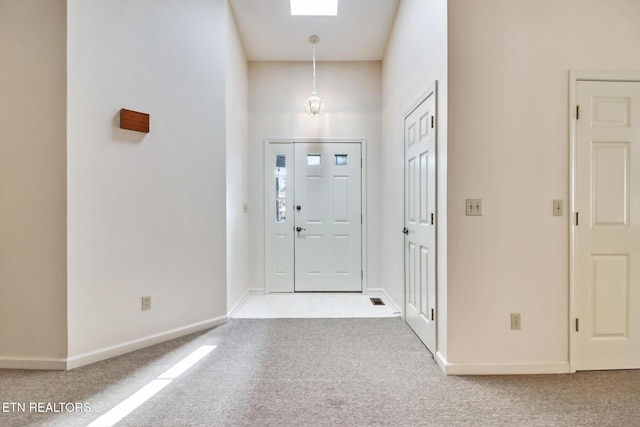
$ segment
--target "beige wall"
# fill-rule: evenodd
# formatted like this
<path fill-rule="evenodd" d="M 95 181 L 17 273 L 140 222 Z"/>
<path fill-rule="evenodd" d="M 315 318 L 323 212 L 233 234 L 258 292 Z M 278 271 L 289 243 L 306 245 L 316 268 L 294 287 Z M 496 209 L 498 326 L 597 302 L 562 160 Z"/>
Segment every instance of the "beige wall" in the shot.
<path fill-rule="evenodd" d="M 249 214 L 242 209 L 248 203 L 249 177 L 248 116 L 248 65 L 236 26 L 231 8 L 227 5 L 225 12 L 226 20 L 226 149 L 227 162 L 226 167 L 227 192 L 226 196 L 227 228 L 227 311 L 231 312 L 240 302 L 250 287 L 249 277 L 252 266 L 247 255 L 247 249 L 252 241 L 249 234 Z"/>
<path fill-rule="evenodd" d="M 521 365 L 535 371 L 565 371 L 568 367 L 568 308 L 569 304 L 568 265 L 569 130 L 568 95 L 569 70 L 639 70 L 640 62 L 637 47 L 640 41 L 640 3 L 633 0 L 576 0 L 531 2 L 504 0 L 449 0 L 449 66 L 448 245 L 448 359 L 455 371 L 474 372 Z M 483 198 L 483 217 L 464 217 L 464 198 Z M 509 330 L 509 315 L 512 311 L 522 313 L 522 331 Z M 565 216 L 552 217 L 552 199 L 565 200 Z"/>
<path fill-rule="evenodd" d="M 176 2 L 171 0 L 68 0 L 68 233 L 69 355 L 73 362 L 90 361 L 95 353 L 109 354 L 111 348 L 140 343 L 226 318 L 227 299 L 226 288 L 226 189 L 225 0 L 192 0 Z M 145 134 L 119 129 L 118 118 L 121 107 L 151 114 L 151 133 Z M 142 312 L 140 298 L 152 295 L 152 310 Z"/>
<path fill-rule="evenodd" d="M 404 238 L 401 232 L 404 222 L 404 115 L 435 81 L 437 81 L 437 149 L 438 163 L 437 167 L 438 191 L 437 198 L 438 290 L 438 352 L 446 355 L 447 289 L 446 249 L 447 245 L 447 91 L 447 9 L 446 0 L 403 0 L 399 5 L 392 34 L 384 57 L 382 85 L 383 89 L 382 130 L 383 140 L 381 156 L 384 160 L 381 170 L 383 226 L 380 231 L 382 238 L 382 257 L 384 264 L 381 281 L 387 291 L 399 304 L 403 304 L 404 250 Z"/>
<path fill-rule="evenodd" d="M 246 200 L 247 112 L 247 65 L 228 1 L 151 2 L 41 1 L 3 2 L 0 6 L 0 62 L 4 73 L 0 83 L 0 214 L 0 367 L 70 368 L 224 321 L 227 309 L 247 288 L 248 262 L 241 244 L 226 245 L 227 225 L 234 237 L 247 228 L 241 200 Z M 147 135 L 118 129 L 118 110 L 123 107 L 151 113 L 151 133 Z M 152 295 L 152 311 L 141 313 L 140 296 Z M 232 283 L 227 302 L 227 256 Z M 227 161 L 235 171 L 226 180 Z"/>
<path fill-rule="evenodd" d="M 300 105 L 310 91 L 310 63 L 245 63 L 225 1 L 91 0 L 15 0 L 0 3 L 0 94 L 0 363 L 4 366 L 60 366 L 66 360 L 222 318 L 250 287 L 263 284 L 263 138 L 359 137 L 368 138 L 369 287 L 383 288 L 397 303 L 402 304 L 402 158 L 402 114 L 435 79 L 439 84 L 438 183 L 438 356 L 449 372 L 566 371 L 568 367 L 568 199 L 569 195 L 568 70 L 639 70 L 640 4 L 634 0 L 544 0 L 536 2 L 505 0 L 402 0 L 382 66 L 378 63 L 318 63 L 318 89 L 328 106 L 321 118 L 307 117 Z M 117 129 L 118 109 L 125 107 L 152 113 L 152 132 L 145 136 Z M 483 198 L 484 216 L 465 217 L 464 198 Z M 522 331 L 509 331 L 510 312 L 522 313 Z M 565 199 L 565 216 L 551 216 L 552 199 Z M 153 310 L 140 311 L 140 296 L 153 296 Z"/>
<path fill-rule="evenodd" d="M 42 367 L 63 368 L 67 352 L 66 327 L 66 109 L 66 9 L 64 0 L 13 0 L 0 2 L 0 367 L 31 367 L 34 362 Z"/>
<path fill-rule="evenodd" d="M 249 215 L 251 223 L 250 233 L 252 242 L 248 250 L 251 261 L 251 283 L 264 290 L 264 142 L 265 138 L 363 138 L 367 140 L 368 173 L 367 177 L 368 247 L 368 259 L 367 274 L 369 288 L 380 288 L 381 261 L 380 227 L 380 204 L 381 200 L 380 159 L 381 62 L 317 62 L 317 92 L 326 102 L 324 113 L 317 117 L 307 116 L 303 104 L 312 91 L 312 67 L 310 62 L 249 62 L 249 145 L 250 149 L 249 166 Z"/>

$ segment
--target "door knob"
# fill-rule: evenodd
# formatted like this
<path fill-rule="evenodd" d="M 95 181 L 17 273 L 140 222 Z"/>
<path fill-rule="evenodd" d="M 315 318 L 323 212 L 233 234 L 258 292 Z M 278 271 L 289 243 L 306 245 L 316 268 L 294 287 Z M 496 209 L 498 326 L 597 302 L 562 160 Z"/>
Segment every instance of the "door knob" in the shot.
<path fill-rule="evenodd" d="M 299 205 L 297 205 L 296 208 L 297 211 L 300 211 L 301 210 L 301 206 Z"/>
<path fill-rule="evenodd" d="M 306 231 L 306 229 L 302 227 L 298 226 L 297 228 L 296 226 L 296 230 L 297 232 Z"/>
<path fill-rule="evenodd" d="M 402 232 L 407 235 L 409 234 L 409 230 L 405 227 Z"/>

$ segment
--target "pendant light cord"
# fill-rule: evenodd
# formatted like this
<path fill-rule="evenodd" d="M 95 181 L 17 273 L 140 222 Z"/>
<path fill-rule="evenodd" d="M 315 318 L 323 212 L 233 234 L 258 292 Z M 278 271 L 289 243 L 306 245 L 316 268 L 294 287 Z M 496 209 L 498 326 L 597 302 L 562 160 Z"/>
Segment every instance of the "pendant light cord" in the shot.
<path fill-rule="evenodd" d="M 316 88 L 316 47 L 314 43 L 313 48 L 313 89 L 315 92 Z"/>

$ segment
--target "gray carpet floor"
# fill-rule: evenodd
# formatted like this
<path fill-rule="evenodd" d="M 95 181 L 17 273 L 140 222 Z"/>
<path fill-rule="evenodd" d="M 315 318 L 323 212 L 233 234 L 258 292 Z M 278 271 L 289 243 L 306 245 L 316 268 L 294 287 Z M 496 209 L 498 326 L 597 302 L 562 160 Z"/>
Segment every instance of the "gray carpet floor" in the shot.
<path fill-rule="evenodd" d="M 90 405 L 90 412 L 40 413 L 0 412 L 0 426 L 86 426 L 202 345 L 217 345 L 216 349 L 120 422 L 123 426 L 640 426 L 640 371 L 587 372 L 570 375 L 494 376 L 445 376 L 430 354 L 405 324 L 398 318 L 377 319 L 281 319 L 265 320 L 235 319 L 220 327 L 67 372 L 0 370 L 0 402 L 80 402 Z"/>

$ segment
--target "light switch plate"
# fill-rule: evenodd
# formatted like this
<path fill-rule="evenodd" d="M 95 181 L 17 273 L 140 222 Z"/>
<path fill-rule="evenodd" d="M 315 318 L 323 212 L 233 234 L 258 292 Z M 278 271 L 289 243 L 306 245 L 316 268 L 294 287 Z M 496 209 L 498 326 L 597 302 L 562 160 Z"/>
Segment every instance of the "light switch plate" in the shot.
<path fill-rule="evenodd" d="M 482 199 L 466 199 L 466 216 L 482 216 Z"/>
<path fill-rule="evenodd" d="M 563 216 L 563 200 L 559 199 L 555 199 L 554 201 L 553 199 L 553 216 Z"/>

